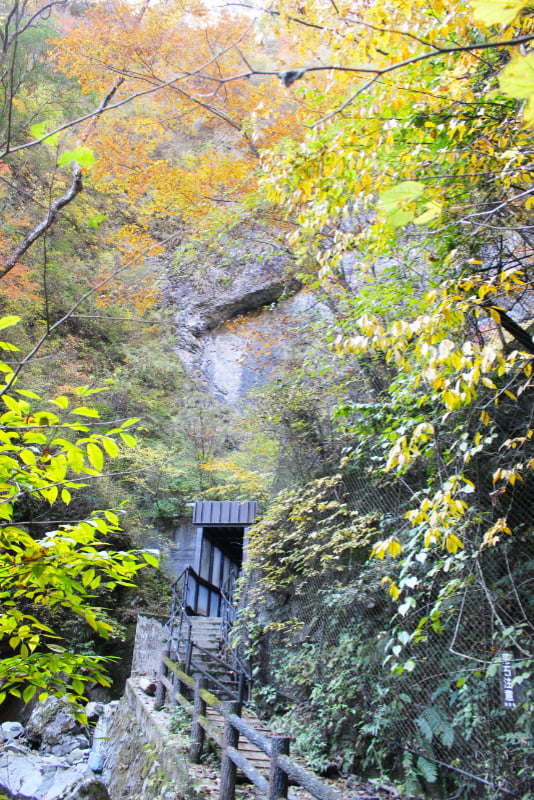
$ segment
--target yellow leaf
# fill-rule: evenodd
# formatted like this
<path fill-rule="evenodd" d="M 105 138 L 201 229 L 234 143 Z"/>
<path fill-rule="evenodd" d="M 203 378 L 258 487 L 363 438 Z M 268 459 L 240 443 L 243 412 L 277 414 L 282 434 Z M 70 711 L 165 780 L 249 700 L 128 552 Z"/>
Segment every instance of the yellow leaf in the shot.
<path fill-rule="evenodd" d="M 512 23 L 521 10 L 528 4 L 528 0 L 472 0 L 473 15 L 476 20 L 488 26 L 497 25 L 501 25 L 504 27 Z"/>
<path fill-rule="evenodd" d="M 394 558 L 401 554 L 402 550 L 400 543 L 397 538 L 393 538 L 388 541 L 387 547 L 387 552 Z"/>
<path fill-rule="evenodd" d="M 523 117 L 527 126 L 534 125 L 534 93 L 528 100 L 523 110 Z M 532 202 L 528 202 L 533 199 L 531 197 L 527 202 L 529 210 L 532 206 Z"/>
<path fill-rule="evenodd" d="M 514 59 L 504 68 L 499 77 L 499 82 L 501 90 L 506 94 L 512 97 L 522 99 L 530 98 L 534 93 L 534 53 L 531 53 L 526 56 L 518 57 Z"/>
<path fill-rule="evenodd" d="M 445 542 L 446 548 L 448 552 L 453 554 L 457 552 L 458 550 L 463 548 L 463 545 L 461 541 L 456 535 L 452 533 L 446 534 Z"/>

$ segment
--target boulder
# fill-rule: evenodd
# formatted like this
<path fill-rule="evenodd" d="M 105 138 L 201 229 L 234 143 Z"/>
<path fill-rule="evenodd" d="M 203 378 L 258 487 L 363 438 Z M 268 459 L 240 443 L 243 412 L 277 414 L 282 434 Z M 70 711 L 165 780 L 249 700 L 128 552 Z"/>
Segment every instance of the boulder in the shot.
<path fill-rule="evenodd" d="M 99 702 L 92 701 L 87 704 L 85 708 L 85 712 L 88 722 L 95 723 L 102 714 L 103 713 L 104 705 Z"/>
<path fill-rule="evenodd" d="M 31 715 L 25 729 L 26 737 L 31 744 L 42 752 L 60 756 L 66 755 L 76 749 L 87 749 L 89 745 L 89 737 L 83 727 L 77 722 L 71 706 L 67 702 L 52 696 L 47 698 L 44 702 L 37 705 Z"/>
<path fill-rule="evenodd" d="M 93 777 L 85 780 L 75 786 L 70 793 L 66 794 L 62 800 L 111 800 L 106 786 L 101 781 Z"/>
<path fill-rule="evenodd" d="M 14 721 L 7 721 L 1 724 L 2 737 L 3 741 L 10 741 L 21 737 L 25 734 L 24 728 L 20 722 Z"/>
<path fill-rule="evenodd" d="M 8 789 L 12 796 L 20 794 L 28 798 L 38 798 L 42 800 L 54 800 L 60 797 L 65 790 L 71 788 L 85 777 L 86 768 L 79 769 L 70 767 L 61 759 L 55 756 L 41 754 L 26 748 L 24 752 L 3 751 L 0 755 L 0 783 Z"/>
<path fill-rule="evenodd" d="M 13 800 L 86 800 L 109 800 L 109 794 L 104 784 L 94 776 L 85 764 L 74 766 L 70 765 L 66 759 L 48 754 L 40 753 L 25 747 L 22 751 L 5 751 L 0 754 L 0 793 Z"/>

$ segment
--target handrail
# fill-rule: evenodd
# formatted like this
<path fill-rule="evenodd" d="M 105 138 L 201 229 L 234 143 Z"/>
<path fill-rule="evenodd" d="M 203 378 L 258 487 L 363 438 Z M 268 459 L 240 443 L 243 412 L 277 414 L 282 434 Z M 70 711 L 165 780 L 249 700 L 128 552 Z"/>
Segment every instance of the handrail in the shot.
<path fill-rule="evenodd" d="M 289 737 L 276 735 L 266 736 L 240 716 L 240 703 L 224 703 L 216 695 L 202 687 L 201 680 L 194 680 L 176 663 L 169 659 L 164 659 L 165 666 L 175 675 L 180 683 L 191 688 L 195 687 L 195 702 L 193 706 L 178 690 L 173 697 L 188 713 L 192 713 L 192 736 L 191 753 L 195 755 L 194 761 L 200 760 L 204 739 L 198 735 L 199 726 L 215 741 L 222 747 L 221 776 L 221 797 L 226 799 L 234 797 L 235 787 L 235 767 L 240 768 L 261 792 L 271 798 L 284 798 L 288 796 L 287 785 L 287 778 L 304 787 L 316 800 L 341 800 L 341 794 L 324 784 L 319 778 L 289 757 Z M 239 733 L 270 758 L 269 781 L 261 775 L 256 768 L 238 749 L 238 741 Z M 225 727 L 223 737 L 205 715 L 206 705 L 214 708 L 224 719 Z M 235 766 L 231 770 L 228 765 L 229 761 Z M 170 682 L 166 681 L 167 687 L 171 687 Z"/>
<path fill-rule="evenodd" d="M 185 673 L 191 673 L 193 648 L 202 652 L 215 663 L 220 663 L 235 673 L 236 681 L 238 687 L 237 694 L 228 689 L 228 695 L 233 696 L 240 702 L 250 699 L 250 690 L 252 679 L 250 668 L 230 641 L 230 634 L 236 615 L 233 598 L 237 573 L 232 570 L 223 588 L 214 586 L 200 576 L 192 567 L 188 565 L 172 585 L 173 598 L 168 626 L 170 644 L 170 654 L 178 660 L 185 656 Z M 218 593 L 221 599 L 221 626 L 220 637 L 222 645 L 222 659 L 199 647 L 192 640 L 192 625 L 188 611 L 191 590 L 193 585 L 206 585 Z M 220 688 L 223 688 L 221 682 L 207 670 L 201 668 L 201 672 Z M 195 670 L 200 666 L 195 662 Z"/>
<path fill-rule="evenodd" d="M 252 682 L 252 676 L 250 668 L 237 649 L 230 640 L 230 633 L 234 625 L 236 617 L 236 610 L 234 602 L 234 594 L 237 575 L 232 569 L 225 585 L 221 590 L 222 621 L 221 628 L 221 637 L 224 647 L 224 655 L 230 657 L 227 662 L 242 678 L 247 685 L 249 690 L 249 700 L 250 698 L 250 689 Z"/>

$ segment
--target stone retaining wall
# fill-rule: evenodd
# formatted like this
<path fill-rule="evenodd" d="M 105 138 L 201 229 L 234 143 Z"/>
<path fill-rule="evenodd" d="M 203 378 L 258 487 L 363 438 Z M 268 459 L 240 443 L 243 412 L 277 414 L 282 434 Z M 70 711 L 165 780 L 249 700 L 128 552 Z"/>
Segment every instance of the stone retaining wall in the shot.
<path fill-rule="evenodd" d="M 153 698 L 147 696 L 138 688 L 135 677 L 127 681 L 125 692 L 109 729 L 109 741 L 104 764 L 103 779 L 107 786 L 112 800 L 153 800 L 157 798 L 163 800 L 192 800 L 194 793 L 186 764 L 187 737 L 168 732 L 173 714 L 166 709 L 156 712 L 153 708 Z"/>

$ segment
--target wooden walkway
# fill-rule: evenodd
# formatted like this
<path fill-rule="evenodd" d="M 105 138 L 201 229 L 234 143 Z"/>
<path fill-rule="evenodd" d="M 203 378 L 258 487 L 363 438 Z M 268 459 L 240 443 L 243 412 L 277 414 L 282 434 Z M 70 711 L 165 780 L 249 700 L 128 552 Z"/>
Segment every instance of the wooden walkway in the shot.
<path fill-rule="evenodd" d="M 207 690 L 205 678 L 195 679 L 183 671 L 182 667 L 169 659 L 164 659 L 164 669 L 159 679 L 161 687 L 168 693 L 172 701 L 181 705 L 192 716 L 190 758 L 193 763 L 200 763 L 206 735 L 221 747 L 220 788 L 219 800 L 235 800 L 236 773 L 238 769 L 250 780 L 267 800 L 279 800 L 290 797 L 288 790 L 289 781 L 301 786 L 317 800 L 341 800 L 341 795 L 323 782 L 289 756 L 290 737 L 272 734 L 260 720 L 249 712 L 241 717 L 241 704 L 233 701 L 224 702 Z M 194 691 L 194 703 L 184 696 L 188 689 Z M 164 672 L 173 675 L 179 688 L 175 687 Z M 163 702 L 162 692 L 158 692 L 159 702 Z"/>
<path fill-rule="evenodd" d="M 270 763 L 270 758 L 254 743 L 242 737 L 241 737 L 238 747 L 240 753 L 257 769 L 267 778 L 269 777 Z M 272 736 L 272 732 L 270 728 L 263 723 L 257 716 L 246 710 L 241 717 L 257 731 L 263 734 L 267 737 Z M 225 722 L 224 716 L 214 709 L 209 707 L 206 710 L 206 716 L 216 730 L 218 730 L 222 740 Z"/>

